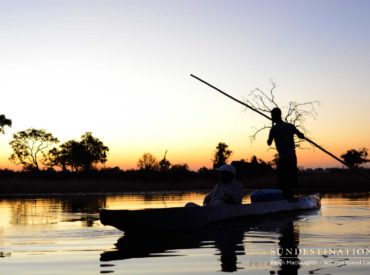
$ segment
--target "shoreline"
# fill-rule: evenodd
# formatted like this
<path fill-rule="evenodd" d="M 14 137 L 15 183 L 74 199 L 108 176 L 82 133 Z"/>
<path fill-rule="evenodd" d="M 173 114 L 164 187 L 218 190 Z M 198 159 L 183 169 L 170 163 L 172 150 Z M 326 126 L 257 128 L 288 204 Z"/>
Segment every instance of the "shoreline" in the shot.
<path fill-rule="evenodd" d="M 150 194 L 157 195 L 172 195 L 188 193 L 202 193 L 206 194 L 210 190 L 198 189 L 191 190 L 170 190 L 148 191 L 141 191 L 119 192 L 103 192 L 99 193 L 95 192 L 85 193 L 25 193 L 0 194 L 0 200 L 7 199 L 47 198 L 58 198 L 69 197 L 67 198 L 76 197 L 103 197 L 116 196 L 139 195 L 146 195 Z M 359 195 L 363 196 L 364 193 L 368 193 L 369 198 L 370 196 L 370 190 L 360 190 L 351 192 L 347 192 L 339 190 L 331 190 L 329 191 L 325 190 L 316 192 L 323 196 L 328 195 L 344 194 L 348 194 L 348 196 L 355 197 Z M 306 195 L 314 193 L 314 192 L 307 190 L 302 190 L 298 189 L 296 193 L 298 196 L 302 195 Z M 247 189 L 244 196 L 248 195 L 257 189 Z"/>
<path fill-rule="evenodd" d="M 214 177 L 205 178 L 195 177 L 173 180 L 166 180 L 162 178 L 158 180 L 149 178 L 145 179 L 103 178 L 85 177 L 60 179 L 56 178 L 52 179 L 48 178 L 36 177 L 29 178 L 25 177 L 18 177 L 4 178 L 0 177 L 0 198 L 20 196 L 59 196 L 70 195 L 83 196 L 88 195 L 92 196 L 109 195 L 118 195 L 134 193 L 139 193 L 162 192 L 167 193 L 186 192 L 206 192 L 213 188 L 217 181 Z M 370 191 L 370 181 L 353 174 L 349 170 L 329 173 L 311 173 L 303 172 L 299 173 L 298 182 L 299 180 L 298 188 L 295 189 L 297 193 L 332 193 L 345 192 L 349 193 L 364 192 Z M 239 179 L 244 185 L 247 192 L 258 189 L 276 188 L 277 179 L 276 175 L 264 175 L 262 176 L 245 176 Z"/>

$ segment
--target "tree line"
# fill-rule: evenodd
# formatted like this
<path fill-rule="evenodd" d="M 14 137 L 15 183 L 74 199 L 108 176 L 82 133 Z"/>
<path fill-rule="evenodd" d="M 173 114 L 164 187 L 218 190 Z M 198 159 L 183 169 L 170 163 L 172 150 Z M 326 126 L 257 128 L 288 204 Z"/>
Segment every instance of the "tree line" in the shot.
<path fill-rule="evenodd" d="M 52 169 L 56 168 L 65 171 L 71 171 L 76 172 L 84 170 L 85 171 L 96 168 L 98 164 L 106 164 L 109 148 L 100 140 L 93 136 L 91 132 L 87 132 L 80 137 L 80 140 L 70 140 L 63 143 L 58 146 L 59 140 L 50 133 L 43 129 L 38 129 L 30 128 L 16 133 L 15 133 L 11 142 L 9 143 L 13 151 L 9 159 L 14 164 L 22 166 L 23 170 L 28 171 L 39 171 L 43 169 Z"/>
<path fill-rule="evenodd" d="M 30 128 L 13 134 L 13 138 L 9 143 L 13 151 L 9 159 L 12 163 L 22 166 L 23 171 L 32 171 L 53 170 L 75 172 L 84 172 L 94 170 L 98 170 L 98 164 L 103 165 L 107 162 L 109 149 L 99 138 L 93 136 L 91 132 L 87 132 L 82 135 L 79 140 L 70 140 L 60 144 L 59 139 L 52 134 L 43 129 L 38 129 Z M 167 158 L 167 150 L 162 158 L 159 162 L 153 154 L 145 152 L 137 162 L 137 168 L 139 172 L 150 174 L 155 172 L 184 174 L 190 171 L 188 163 L 172 164 Z M 231 151 L 226 143 L 219 142 L 213 154 L 213 169 L 227 163 L 233 152 Z M 272 164 L 259 159 L 254 156 L 251 162 L 253 168 L 261 167 L 270 168 L 264 170 L 267 172 L 272 170 Z M 232 164 L 240 170 L 248 170 L 248 162 L 244 160 L 239 161 L 233 161 Z M 204 174 L 211 170 L 203 166 L 199 171 Z"/>
<path fill-rule="evenodd" d="M 54 169 L 64 171 L 77 172 L 82 171 L 97 170 L 100 163 L 103 167 L 108 159 L 109 148 L 98 138 L 93 136 L 91 132 L 87 132 L 82 135 L 79 140 L 69 140 L 57 146 L 60 143 L 58 138 L 54 137 L 51 133 L 43 129 L 38 129 L 30 128 L 13 134 L 13 139 L 9 143 L 13 151 L 9 159 L 13 163 L 17 165 L 21 165 L 24 171 L 39 171 L 47 169 Z M 173 164 L 167 159 L 167 150 L 163 158 L 159 161 L 150 153 L 144 153 L 137 163 L 137 167 L 139 171 L 157 171 L 161 172 L 176 171 L 189 171 L 189 167 L 187 163 Z M 270 162 L 266 162 L 253 156 L 250 163 L 245 160 L 233 161 L 232 164 L 241 170 L 253 169 L 257 171 L 268 172 L 275 168 L 277 155 Z M 351 149 L 341 155 L 342 159 L 351 166 L 357 167 L 368 162 L 368 148 L 360 148 L 358 149 Z M 227 163 L 233 152 L 225 142 L 219 142 L 216 147 L 212 157 L 213 169 Z M 4 133 L 5 126 L 11 127 L 13 121 L 0 114 L 0 133 Z M 199 171 L 205 171 L 209 168 L 203 167 Z"/>

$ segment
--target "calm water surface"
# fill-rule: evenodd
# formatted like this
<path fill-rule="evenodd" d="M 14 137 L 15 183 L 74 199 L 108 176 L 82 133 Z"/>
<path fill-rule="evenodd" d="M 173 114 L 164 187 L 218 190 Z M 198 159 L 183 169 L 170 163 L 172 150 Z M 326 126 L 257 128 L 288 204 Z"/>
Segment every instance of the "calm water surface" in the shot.
<path fill-rule="evenodd" d="M 0 274 L 185 274 L 219 274 L 219 272 L 235 272 L 249 274 L 370 274 L 370 193 L 351 195 L 341 194 L 327 195 L 323 197 L 321 210 L 285 216 L 276 216 L 222 226 L 207 230 L 192 232 L 188 234 L 168 235 L 163 236 L 149 232 L 145 235 L 132 237 L 126 236 L 115 228 L 102 226 L 99 220 L 99 209 L 104 207 L 112 209 L 136 209 L 181 206 L 190 201 L 200 203 L 205 195 L 200 193 L 185 193 L 167 194 L 150 193 L 113 196 L 76 196 L 10 199 L 0 199 Z"/>

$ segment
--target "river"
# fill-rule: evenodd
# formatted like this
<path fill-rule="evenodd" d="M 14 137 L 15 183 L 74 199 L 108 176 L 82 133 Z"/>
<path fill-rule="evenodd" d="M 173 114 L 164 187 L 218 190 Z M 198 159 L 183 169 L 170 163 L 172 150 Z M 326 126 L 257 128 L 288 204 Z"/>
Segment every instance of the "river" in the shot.
<path fill-rule="evenodd" d="M 99 220 L 99 208 L 118 209 L 137 209 L 182 206 L 189 201 L 201 203 L 204 193 L 189 192 L 185 193 L 156 193 L 113 195 L 80 195 L 10 198 L 0 198 L 0 274 L 135 274 L 218 274 L 222 272 L 235 272 L 245 274 L 370 274 L 370 193 L 346 194 L 323 194 L 321 210 L 289 215 L 285 214 L 221 226 L 207 230 L 176 234 L 149 234 L 131 237 L 114 228 L 102 225 Z M 245 197 L 245 202 L 249 202 L 249 197 Z"/>

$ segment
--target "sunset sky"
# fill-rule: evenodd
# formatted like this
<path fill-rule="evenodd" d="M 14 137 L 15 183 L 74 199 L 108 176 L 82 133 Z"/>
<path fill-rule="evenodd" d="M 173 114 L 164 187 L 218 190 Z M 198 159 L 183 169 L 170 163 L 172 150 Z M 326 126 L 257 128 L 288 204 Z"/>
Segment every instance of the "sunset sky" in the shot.
<path fill-rule="evenodd" d="M 183 0 L 86 1 L 74 0 L 64 1 L 0 0 L 0 112 L 13 120 L 13 127 L 5 129 L 7 134 L 0 136 L 0 168 L 15 168 L 8 160 L 12 150 L 9 145 L 13 133 L 32 127 L 46 129 L 63 142 L 72 139 L 77 139 L 88 130 L 110 147 L 108 166 L 119 166 L 124 169 L 135 168 L 137 160 L 145 152 L 149 152 L 161 159 L 166 149 L 171 163 L 188 163 L 192 170 L 204 166 L 210 167 L 212 155 L 218 142 L 226 142 L 233 151 L 232 160 L 249 159 L 254 155 L 267 161 L 271 160 L 274 153 L 266 144 L 268 131 L 261 133 L 253 144 L 249 139 L 254 127 L 260 127 L 269 122 L 190 77 L 191 72 L 238 98 L 245 99 L 253 88 L 269 89 L 271 78 L 277 83 L 276 98 L 282 107 L 290 101 L 302 102 L 316 100 L 320 101 L 315 120 L 308 120 L 306 126 L 312 139 L 338 156 L 349 149 L 370 146 L 370 1 L 321 0 L 317 1 L 260 1 L 199 1 Z M 316 149 L 298 151 L 299 165 L 306 167 L 340 167 L 341 165 Z"/>

